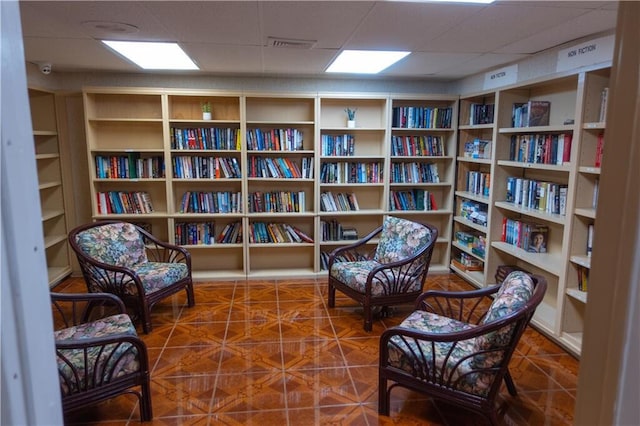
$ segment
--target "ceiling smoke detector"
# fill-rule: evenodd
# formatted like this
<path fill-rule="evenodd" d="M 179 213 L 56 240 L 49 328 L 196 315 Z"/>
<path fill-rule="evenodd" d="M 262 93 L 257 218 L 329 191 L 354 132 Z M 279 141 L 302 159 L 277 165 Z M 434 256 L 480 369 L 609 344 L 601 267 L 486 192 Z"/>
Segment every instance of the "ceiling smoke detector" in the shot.
<path fill-rule="evenodd" d="M 268 47 L 285 48 L 308 49 L 312 49 L 318 41 L 314 40 L 309 40 L 291 39 L 271 37 L 268 37 L 267 45 Z"/>

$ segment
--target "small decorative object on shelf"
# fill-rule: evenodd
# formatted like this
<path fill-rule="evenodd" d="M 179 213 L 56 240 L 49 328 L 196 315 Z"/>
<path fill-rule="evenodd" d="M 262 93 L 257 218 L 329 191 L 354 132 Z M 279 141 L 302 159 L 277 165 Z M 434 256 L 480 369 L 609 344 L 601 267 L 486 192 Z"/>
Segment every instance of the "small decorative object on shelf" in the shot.
<path fill-rule="evenodd" d="M 357 108 L 349 108 L 349 107 L 344 110 L 347 114 L 347 127 L 350 128 L 355 128 L 355 114 L 357 110 Z"/>
<path fill-rule="evenodd" d="M 202 110 L 202 116 L 203 120 L 210 120 L 212 119 L 211 106 L 210 102 L 206 101 L 204 102 L 203 102 L 201 106 Z"/>

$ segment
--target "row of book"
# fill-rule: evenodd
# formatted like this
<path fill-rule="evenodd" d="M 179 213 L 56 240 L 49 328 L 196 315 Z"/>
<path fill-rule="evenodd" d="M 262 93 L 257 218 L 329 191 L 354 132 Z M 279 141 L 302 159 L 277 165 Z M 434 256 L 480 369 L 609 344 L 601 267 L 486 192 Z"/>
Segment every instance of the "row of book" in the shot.
<path fill-rule="evenodd" d="M 482 232 L 474 230 L 469 230 L 465 231 L 456 231 L 455 236 L 457 242 L 462 246 L 464 246 L 472 251 L 470 252 L 482 259 L 486 258 L 485 257 L 486 249 L 486 235 Z"/>
<path fill-rule="evenodd" d="M 486 203 L 481 203 L 471 200 L 466 199 L 462 199 L 460 203 L 460 215 L 465 219 L 482 226 L 487 226 L 488 207 Z"/>
<path fill-rule="evenodd" d="M 250 243 L 314 243 L 313 239 L 308 235 L 296 227 L 285 223 L 274 223 L 254 222 L 249 225 L 249 239 Z"/>
<path fill-rule="evenodd" d="M 510 146 L 509 160 L 527 163 L 544 164 L 555 164 L 560 165 L 570 162 L 572 135 L 571 133 L 563 133 L 559 134 L 536 134 L 512 135 Z"/>
<path fill-rule="evenodd" d="M 428 211 L 437 210 L 437 205 L 434 193 L 427 190 L 417 189 L 410 189 L 412 190 L 393 191 L 395 190 L 390 191 L 389 210 L 394 211 Z"/>
<path fill-rule="evenodd" d="M 438 170 L 438 165 L 435 163 L 409 162 L 394 162 L 391 166 L 391 183 L 438 183 L 440 182 Z"/>
<path fill-rule="evenodd" d="M 227 244 L 240 244 L 243 242 L 243 238 L 242 225 L 241 221 L 236 221 L 227 223 L 216 239 L 216 243 Z"/>
<path fill-rule="evenodd" d="M 294 128 L 275 129 L 263 130 L 258 128 L 254 129 L 248 129 L 246 133 L 247 150 L 287 151 L 296 151 L 303 150 L 303 142 L 304 136 L 302 131 Z"/>
<path fill-rule="evenodd" d="M 303 178 L 313 178 L 313 158 L 305 157 L 300 159 L 300 166 L 296 160 L 288 158 L 255 157 L 251 156 L 249 159 L 249 177 L 296 179 Z"/>
<path fill-rule="evenodd" d="M 212 245 L 215 241 L 215 227 L 214 222 L 179 222 L 175 224 L 174 229 L 175 243 L 179 245 Z"/>
<path fill-rule="evenodd" d="M 475 139 L 465 142 L 464 146 L 464 150 L 462 156 L 466 158 L 483 159 L 490 159 L 491 157 L 492 141 L 478 138 L 473 138 Z"/>
<path fill-rule="evenodd" d="M 452 258 L 451 263 L 456 267 L 461 270 L 466 271 L 484 271 L 484 263 L 480 260 L 464 252 L 460 252 L 457 257 Z"/>
<path fill-rule="evenodd" d="M 241 150 L 240 131 L 236 128 L 218 128 L 214 127 L 198 128 L 174 128 L 170 128 L 170 136 L 171 148 L 177 150 Z"/>
<path fill-rule="evenodd" d="M 514 204 L 520 206 L 541 211 L 546 213 L 553 214 L 566 215 L 566 209 L 568 193 L 568 186 L 564 184 L 513 177 L 507 177 L 506 201 Z"/>
<path fill-rule="evenodd" d="M 381 183 L 383 180 L 383 167 L 381 162 L 325 162 L 321 164 L 320 179 L 321 183 Z"/>
<path fill-rule="evenodd" d="M 589 268 L 587 268 L 581 265 L 576 264 L 577 278 L 578 290 L 585 292 L 587 292 L 588 288 Z"/>
<path fill-rule="evenodd" d="M 257 191 L 249 194 L 248 205 L 250 213 L 299 213 L 306 212 L 306 195 L 304 191 L 279 191 L 267 192 Z"/>
<path fill-rule="evenodd" d="M 323 134 L 321 137 L 321 156 L 353 156 L 355 153 L 355 136 L 350 134 L 338 135 L 333 135 Z"/>
<path fill-rule="evenodd" d="M 514 103 L 512 111 L 512 127 L 524 127 L 545 126 L 549 125 L 550 111 L 550 101 L 535 100 L 531 100 L 524 103 Z"/>
<path fill-rule="evenodd" d="M 467 171 L 465 175 L 465 191 L 478 195 L 488 197 L 490 194 L 490 181 L 491 175 L 488 173 L 477 171 Z"/>
<path fill-rule="evenodd" d="M 327 192 L 322 192 L 320 200 L 321 210 L 326 212 L 345 211 L 358 211 L 359 207 L 355 193 L 340 193 L 334 194 L 330 191 Z"/>
<path fill-rule="evenodd" d="M 334 219 L 327 221 L 323 220 L 322 219 L 320 223 L 321 227 L 321 240 L 324 241 L 358 240 L 358 232 L 356 228 L 350 227 L 343 227 L 341 223 Z"/>
<path fill-rule="evenodd" d="M 511 219 L 504 216 L 502 226 L 501 242 L 502 241 L 532 253 L 546 253 L 549 229 L 548 226 L 535 223 Z"/>
<path fill-rule="evenodd" d="M 471 103 L 470 108 L 469 125 L 491 124 L 494 122 L 494 118 L 495 104 L 487 104 Z"/>
<path fill-rule="evenodd" d="M 180 213 L 242 213 L 242 197 L 240 192 L 220 191 L 209 192 L 199 191 L 186 191 L 182 197 L 180 205 Z"/>
<path fill-rule="evenodd" d="M 97 210 L 99 214 L 144 214 L 153 213 L 154 210 L 150 195 L 147 191 L 135 191 L 131 192 L 121 191 L 96 192 L 97 202 Z"/>
<path fill-rule="evenodd" d="M 393 135 L 391 142 L 391 152 L 393 156 L 445 156 L 445 151 L 442 137 L 438 136 L 421 136 L 407 135 L 409 136 Z"/>
<path fill-rule="evenodd" d="M 446 107 L 438 108 L 405 106 L 407 107 L 392 107 L 392 127 L 397 128 L 421 128 L 425 129 L 432 128 L 451 128 L 452 118 L 452 107 Z"/>
<path fill-rule="evenodd" d="M 126 155 L 114 155 L 110 156 L 96 155 L 95 157 L 96 177 L 100 179 L 127 179 L 150 178 L 163 178 L 165 174 L 164 159 L 162 156 L 145 157 L 142 159 L 139 153 L 130 153 Z"/>
<path fill-rule="evenodd" d="M 218 157 L 196 156 L 177 156 L 172 158 L 173 173 L 176 178 L 189 179 L 208 179 L 231 178 L 241 178 L 242 175 L 238 159 L 234 157 Z"/>

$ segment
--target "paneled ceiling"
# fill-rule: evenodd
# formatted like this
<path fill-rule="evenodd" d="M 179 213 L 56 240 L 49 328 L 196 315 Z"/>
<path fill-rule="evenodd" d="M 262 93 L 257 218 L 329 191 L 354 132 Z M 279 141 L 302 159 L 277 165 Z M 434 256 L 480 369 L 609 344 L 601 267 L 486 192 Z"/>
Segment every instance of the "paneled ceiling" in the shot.
<path fill-rule="evenodd" d="M 412 54 L 381 73 L 382 77 L 400 79 L 456 79 L 520 60 L 541 51 L 587 36 L 605 33 L 616 27 L 617 1 L 498 1 L 488 4 L 382 1 L 20 1 L 26 61 L 36 63 L 51 63 L 54 72 L 144 72 L 103 45 L 99 39 L 178 42 L 199 66 L 200 70 L 187 73 L 222 75 L 321 77 L 332 60 L 344 49 L 411 50 Z"/>

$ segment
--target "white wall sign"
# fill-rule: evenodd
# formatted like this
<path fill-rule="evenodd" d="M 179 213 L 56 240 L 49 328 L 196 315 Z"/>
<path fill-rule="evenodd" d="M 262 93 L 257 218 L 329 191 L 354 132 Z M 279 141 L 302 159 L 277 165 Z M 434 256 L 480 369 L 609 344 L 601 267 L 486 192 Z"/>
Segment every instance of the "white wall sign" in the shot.
<path fill-rule="evenodd" d="M 515 64 L 510 66 L 505 67 L 485 73 L 484 86 L 484 90 L 491 89 L 516 83 L 518 74 L 518 66 L 519 65 Z"/>
<path fill-rule="evenodd" d="M 612 60 L 615 40 L 613 35 L 608 36 L 584 42 L 562 50 L 558 52 L 557 66 L 555 71 L 559 72 L 577 68 L 583 66 L 589 65 Z"/>

